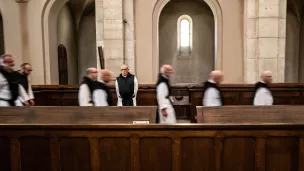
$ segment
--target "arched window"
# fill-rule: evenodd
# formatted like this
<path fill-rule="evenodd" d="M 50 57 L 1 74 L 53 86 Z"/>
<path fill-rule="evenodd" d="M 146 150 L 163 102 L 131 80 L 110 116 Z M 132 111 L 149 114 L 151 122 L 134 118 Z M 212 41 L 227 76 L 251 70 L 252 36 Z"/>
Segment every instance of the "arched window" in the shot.
<path fill-rule="evenodd" d="M 192 19 L 190 16 L 186 15 L 183 15 L 179 17 L 177 23 L 177 38 L 178 36 L 177 42 L 178 40 L 177 45 L 178 45 L 177 47 L 179 52 L 182 52 L 181 55 L 190 55 L 187 53 L 190 53 L 192 48 Z"/>
<path fill-rule="evenodd" d="M 189 47 L 190 45 L 190 23 L 188 19 L 182 19 L 180 23 L 180 43 L 182 47 Z"/>

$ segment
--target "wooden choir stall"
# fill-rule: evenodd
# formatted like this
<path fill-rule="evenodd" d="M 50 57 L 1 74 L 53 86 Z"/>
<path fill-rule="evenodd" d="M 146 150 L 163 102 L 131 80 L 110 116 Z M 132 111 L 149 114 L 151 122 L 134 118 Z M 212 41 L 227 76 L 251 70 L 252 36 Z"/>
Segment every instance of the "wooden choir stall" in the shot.
<path fill-rule="evenodd" d="M 274 98 L 275 106 L 252 106 L 253 92 L 253 85 L 222 85 L 225 103 L 224 107 L 202 107 L 203 87 L 193 85 L 184 85 L 174 86 L 172 90 L 175 108 L 179 119 L 189 119 L 193 123 L 169 125 L 155 124 L 156 104 L 156 94 L 154 85 L 140 85 L 137 97 L 138 107 L 78 107 L 78 86 L 33 86 L 37 107 L 18 107 L 0 108 L 0 171 L 155 171 L 195 171 L 199 170 L 218 171 L 304 171 L 304 93 L 302 84 L 275 84 L 270 87 Z M 114 98 L 116 96 L 114 87 L 111 87 Z"/>

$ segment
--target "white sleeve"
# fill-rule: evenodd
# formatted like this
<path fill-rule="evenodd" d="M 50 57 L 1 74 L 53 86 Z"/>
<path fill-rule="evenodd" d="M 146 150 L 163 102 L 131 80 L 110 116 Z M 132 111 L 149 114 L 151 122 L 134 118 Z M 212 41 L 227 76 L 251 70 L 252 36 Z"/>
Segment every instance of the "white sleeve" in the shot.
<path fill-rule="evenodd" d="M 119 91 L 119 87 L 117 79 L 116 79 L 115 83 L 116 93 L 118 98 L 121 98 Z"/>
<path fill-rule="evenodd" d="M 108 106 L 107 99 L 107 93 L 103 90 L 99 89 L 94 91 L 92 96 L 95 106 Z"/>
<path fill-rule="evenodd" d="M 26 101 L 30 100 L 30 99 L 27 93 L 22 85 L 18 84 L 19 88 L 19 96 L 21 96 L 22 102 L 26 102 Z"/>
<path fill-rule="evenodd" d="M 0 89 L 4 88 L 7 83 L 7 81 L 5 77 L 0 73 Z"/>
<path fill-rule="evenodd" d="M 87 85 L 88 84 L 82 84 L 79 89 L 78 97 L 79 105 L 80 106 L 92 106 L 94 105 L 88 102 L 91 101 L 90 92 L 90 91 Z"/>
<path fill-rule="evenodd" d="M 203 106 L 220 106 L 222 105 L 221 102 L 219 91 L 214 88 L 211 87 L 207 89 L 204 94 L 203 102 Z"/>
<path fill-rule="evenodd" d="M 168 95 L 168 89 L 165 83 L 160 83 L 157 87 L 157 99 L 158 105 L 161 110 L 165 108 L 168 108 L 169 105 L 168 102 L 170 100 L 165 97 Z"/>
<path fill-rule="evenodd" d="M 134 92 L 135 98 L 137 96 L 138 86 L 138 81 L 136 77 L 134 75 Z"/>
<path fill-rule="evenodd" d="M 272 105 L 273 101 L 272 95 L 270 93 L 267 89 L 262 87 L 263 88 L 259 88 L 256 92 L 254 99 L 254 105 Z"/>
<path fill-rule="evenodd" d="M 34 99 L 34 93 L 33 93 L 31 84 L 29 82 L 29 84 L 28 87 L 29 85 L 28 90 L 28 95 L 30 100 L 33 99 Z"/>

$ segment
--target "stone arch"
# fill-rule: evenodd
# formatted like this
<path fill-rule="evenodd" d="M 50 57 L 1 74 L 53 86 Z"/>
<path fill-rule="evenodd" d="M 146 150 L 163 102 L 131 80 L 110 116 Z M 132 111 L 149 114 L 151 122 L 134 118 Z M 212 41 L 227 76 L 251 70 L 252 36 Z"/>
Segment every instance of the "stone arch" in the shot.
<path fill-rule="evenodd" d="M 211 9 L 214 16 L 215 26 L 215 67 L 213 68 L 217 69 L 222 70 L 222 64 L 223 58 L 222 60 L 223 54 L 222 56 L 223 48 L 223 26 L 222 28 L 223 22 L 222 11 L 219 4 L 216 0 L 204 0 L 204 1 Z M 155 5 L 153 10 L 152 19 L 152 42 L 153 40 L 152 47 L 152 52 L 153 60 L 152 58 L 153 72 L 153 77 L 156 81 L 156 74 L 154 73 L 158 73 L 159 67 L 159 18 L 162 10 L 165 6 L 170 0 L 158 0 Z"/>
<path fill-rule="evenodd" d="M 43 48 L 44 70 L 45 78 L 45 82 L 46 84 L 50 84 L 54 82 L 58 82 L 58 65 L 56 61 L 52 61 L 52 58 L 56 60 L 57 52 L 57 29 L 52 29 L 52 27 L 56 27 L 57 25 L 57 16 L 58 16 L 61 9 L 68 1 L 69 0 L 47 0 L 43 9 L 42 14 L 42 22 L 41 20 L 42 26 Z M 54 65 L 51 64 L 53 63 Z"/>
<path fill-rule="evenodd" d="M 96 64 L 96 33 L 95 29 L 90 29 L 90 36 L 88 37 L 84 36 L 83 32 L 86 32 L 88 25 L 90 28 L 95 27 L 95 0 L 84 0 L 79 3 L 72 3 L 75 1 L 67 0 L 47 0 L 47 1 L 43 9 L 42 17 L 43 43 L 43 56 L 44 62 L 45 84 L 59 84 L 58 67 L 57 50 L 58 44 L 64 44 L 67 50 L 68 57 L 69 73 L 69 84 L 78 84 L 85 67 L 88 65 L 93 63 Z M 62 25 L 66 24 L 61 19 L 63 11 L 64 18 L 69 17 L 67 13 L 71 13 L 72 20 L 71 23 L 66 23 L 71 30 L 72 33 L 64 34 L 67 29 L 62 29 Z M 80 59 L 84 56 L 86 50 L 88 52 L 94 51 L 93 53 L 88 55 L 93 57 L 89 59 L 91 60 L 84 61 Z M 90 46 L 83 46 L 83 42 L 88 43 L 89 40 Z M 75 39 L 74 43 L 70 42 Z M 88 51 L 87 47 L 91 48 Z M 70 27 L 73 25 L 73 28 Z M 94 45 L 92 41 L 95 43 Z"/>
<path fill-rule="evenodd" d="M 304 44 L 304 2 L 299 0 L 287 0 L 286 26 L 286 33 L 285 56 L 285 82 L 293 83 L 296 82 L 303 82 L 304 80 L 304 50 L 301 48 Z"/>

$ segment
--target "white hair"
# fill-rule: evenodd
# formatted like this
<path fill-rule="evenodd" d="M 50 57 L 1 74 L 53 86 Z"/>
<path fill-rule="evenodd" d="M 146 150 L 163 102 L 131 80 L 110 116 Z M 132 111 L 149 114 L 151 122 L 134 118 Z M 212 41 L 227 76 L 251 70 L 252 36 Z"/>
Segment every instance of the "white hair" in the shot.
<path fill-rule="evenodd" d="M 4 54 L 0 56 L 0 66 L 4 66 L 5 65 L 4 62 L 4 58 L 8 56 L 13 56 L 10 54 Z"/>

